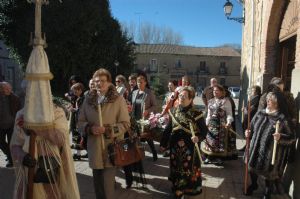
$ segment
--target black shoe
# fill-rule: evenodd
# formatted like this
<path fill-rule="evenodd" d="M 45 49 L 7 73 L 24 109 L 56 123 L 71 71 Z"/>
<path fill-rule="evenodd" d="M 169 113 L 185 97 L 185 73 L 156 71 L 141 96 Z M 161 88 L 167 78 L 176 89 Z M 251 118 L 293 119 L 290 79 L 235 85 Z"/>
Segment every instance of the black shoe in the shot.
<path fill-rule="evenodd" d="M 253 190 L 254 191 L 258 189 L 258 184 L 250 184 L 252 185 L 248 186 L 247 191 L 245 194 L 245 195 L 249 196 L 253 194 Z"/>
<path fill-rule="evenodd" d="M 81 160 L 81 156 L 76 154 L 73 154 L 73 160 Z"/>
<path fill-rule="evenodd" d="M 9 168 L 13 167 L 13 164 L 10 160 L 6 165 L 7 168 Z"/>

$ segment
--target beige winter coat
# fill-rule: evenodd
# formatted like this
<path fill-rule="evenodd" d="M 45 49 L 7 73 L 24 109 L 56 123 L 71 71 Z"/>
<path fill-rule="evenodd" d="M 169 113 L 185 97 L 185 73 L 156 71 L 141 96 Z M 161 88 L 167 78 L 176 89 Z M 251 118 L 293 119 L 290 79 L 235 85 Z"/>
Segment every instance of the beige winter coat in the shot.
<path fill-rule="evenodd" d="M 86 97 L 84 101 L 80 110 L 78 122 L 78 126 L 81 133 L 88 135 L 87 148 L 89 155 L 89 162 L 90 168 L 95 169 L 101 169 L 114 166 L 110 162 L 108 156 L 107 150 L 107 146 L 112 143 L 112 139 L 104 136 L 102 138 L 101 135 L 92 135 L 87 132 L 87 125 L 91 127 L 94 123 L 99 125 L 99 117 L 97 101 L 98 96 L 94 93 L 89 93 Z M 121 96 L 119 96 L 114 87 L 110 86 L 105 98 L 105 99 L 101 106 L 102 112 L 102 117 L 103 125 L 111 127 L 112 131 L 112 136 L 120 140 L 124 138 L 124 134 L 130 126 L 130 119 L 125 99 Z M 103 148 L 102 142 L 103 138 L 105 145 Z"/>

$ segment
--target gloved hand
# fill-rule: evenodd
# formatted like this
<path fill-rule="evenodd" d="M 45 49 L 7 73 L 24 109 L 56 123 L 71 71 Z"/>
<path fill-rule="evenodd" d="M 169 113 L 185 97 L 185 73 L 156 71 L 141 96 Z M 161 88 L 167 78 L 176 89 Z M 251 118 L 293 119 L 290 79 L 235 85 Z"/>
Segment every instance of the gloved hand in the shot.
<path fill-rule="evenodd" d="M 22 163 L 25 167 L 26 166 L 30 168 L 33 168 L 36 164 L 37 163 L 36 159 L 32 158 L 30 154 L 26 154 L 23 159 Z"/>

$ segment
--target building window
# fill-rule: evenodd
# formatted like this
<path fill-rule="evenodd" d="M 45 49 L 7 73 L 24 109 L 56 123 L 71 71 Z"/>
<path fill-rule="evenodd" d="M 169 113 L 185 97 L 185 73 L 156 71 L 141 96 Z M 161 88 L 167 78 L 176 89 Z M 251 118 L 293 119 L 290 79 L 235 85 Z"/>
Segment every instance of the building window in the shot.
<path fill-rule="evenodd" d="M 226 62 L 220 62 L 220 67 L 226 67 Z"/>
<path fill-rule="evenodd" d="M 224 62 L 220 62 L 219 74 L 220 73 L 222 75 L 227 74 L 226 65 L 226 63 Z"/>
<path fill-rule="evenodd" d="M 157 72 L 157 59 L 152 59 L 150 62 L 150 72 Z"/>
<path fill-rule="evenodd" d="M 162 70 L 168 74 L 169 74 L 169 67 L 167 67 L 167 63 L 165 62 L 164 61 L 162 68 Z"/>
<path fill-rule="evenodd" d="M 175 65 L 175 67 L 180 68 L 182 67 L 182 64 L 180 59 L 178 60 L 177 61 Z"/>
<path fill-rule="evenodd" d="M 204 61 L 200 61 L 200 72 L 206 72 L 206 62 Z"/>

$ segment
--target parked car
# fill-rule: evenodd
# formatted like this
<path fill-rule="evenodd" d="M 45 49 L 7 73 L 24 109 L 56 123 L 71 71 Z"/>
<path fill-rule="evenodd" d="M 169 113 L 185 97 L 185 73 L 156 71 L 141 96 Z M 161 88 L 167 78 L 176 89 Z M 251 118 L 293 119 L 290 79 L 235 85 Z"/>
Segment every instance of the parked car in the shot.
<path fill-rule="evenodd" d="M 232 99 L 233 98 L 239 98 L 240 92 L 240 88 L 238 87 L 229 87 L 228 90 L 230 91 Z"/>

